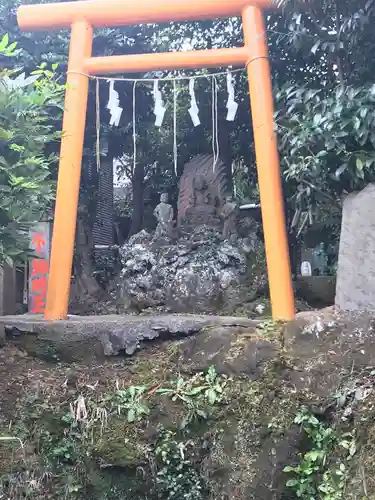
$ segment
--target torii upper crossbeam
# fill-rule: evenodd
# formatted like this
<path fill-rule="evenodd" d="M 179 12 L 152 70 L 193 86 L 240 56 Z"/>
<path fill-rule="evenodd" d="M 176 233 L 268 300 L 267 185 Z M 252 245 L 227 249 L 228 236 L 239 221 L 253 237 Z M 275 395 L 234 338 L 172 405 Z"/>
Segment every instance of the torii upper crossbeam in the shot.
<path fill-rule="evenodd" d="M 78 203 L 88 91 L 88 81 L 90 75 L 157 70 L 212 67 L 232 65 L 247 67 L 248 72 L 257 166 L 272 309 L 274 319 L 288 320 L 294 317 L 294 301 L 284 211 L 278 152 L 273 118 L 274 112 L 269 61 L 266 39 L 266 30 L 261 9 L 270 8 L 273 0 L 89 0 L 48 4 L 21 6 L 18 11 L 18 22 L 21 30 L 71 29 L 71 33 L 62 139 L 50 267 L 45 318 L 51 320 L 63 319 L 67 316 L 68 308 Z M 135 24 L 222 18 L 242 15 L 245 45 L 240 48 L 103 57 L 92 57 L 93 28 L 130 25 Z"/>

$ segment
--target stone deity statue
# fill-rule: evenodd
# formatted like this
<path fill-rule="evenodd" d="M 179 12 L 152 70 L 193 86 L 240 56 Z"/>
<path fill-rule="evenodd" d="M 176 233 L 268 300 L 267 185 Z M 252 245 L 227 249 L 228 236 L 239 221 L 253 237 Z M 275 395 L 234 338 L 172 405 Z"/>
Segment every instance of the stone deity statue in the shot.
<path fill-rule="evenodd" d="M 223 231 L 222 235 L 224 240 L 232 239 L 237 236 L 237 231 L 238 209 L 238 205 L 230 194 L 226 199 L 225 203 L 221 211 L 221 216 L 223 220 Z"/>
<path fill-rule="evenodd" d="M 173 228 L 174 210 L 172 206 L 168 202 L 168 195 L 163 193 L 160 198 L 160 203 L 156 207 L 154 211 L 154 215 L 158 223 L 155 232 L 154 239 L 156 239 L 164 237 L 171 238 L 173 233 Z"/>
<path fill-rule="evenodd" d="M 194 234 L 202 228 L 207 228 L 211 230 L 221 231 L 222 227 L 222 221 L 220 218 L 220 213 L 225 201 L 225 194 L 229 189 L 227 174 L 227 167 L 220 159 L 217 163 L 214 171 L 213 166 L 213 159 L 212 155 L 199 155 L 186 164 L 179 185 L 179 192 L 177 216 L 177 225 L 182 234 L 187 235 Z"/>

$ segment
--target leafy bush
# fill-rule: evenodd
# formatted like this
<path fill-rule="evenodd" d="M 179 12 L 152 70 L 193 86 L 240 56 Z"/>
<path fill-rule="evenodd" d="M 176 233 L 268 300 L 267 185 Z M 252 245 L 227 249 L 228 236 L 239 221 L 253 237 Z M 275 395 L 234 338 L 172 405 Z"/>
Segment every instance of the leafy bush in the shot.
<path fill-rule="evenodd" d="M 335 428 L 323 423 L 303 408 L 296 416 L 295 423 L 300 425 L 309 438 L 310 444 L 310 451 L 300 455 L 300 460 L 297 465 L 285 467 L 284 471 L 291 474 L 292 478 L 287 481 L 287 485 L 301 500 L 344 500 L 350 462 L 356 452 L 356 443 L 354 434 L 350 433 L 339 436 Z M 333 456 L 333 451 L 341 448 L 343 456 Z"/>
<path fill-rule="evenodd" d="M 158 394 L 168 395 L 174 402 L 179 401 L 186 405 L 186 412 L 180 426 L 183 429 L 196 420 L 207 419 L 207 405 L 212 406 L 219 403 L 223 400 L 225 392 L 226 382 L 225 378 L 218 375 L 214 366 L 210 366 L 206 374 L 200 373 L 189 379 L 180 378 L 172 382 L 171 387 L 164 387 L 157 390 Z"/>
<path fill-rule="evenodd" d="M 57 160 L 56 154 L 47 152 L 47 146 L 59 139 L 60 133 L 56 132 L 56 123 L 61 117 L 63 91 L 64 87 L 55 80 L 54 73 L 43 65 L 28 77 L 18 70 L 0 70 L 0 263 L 10 258 L 14 260 L 22 257 L 28 246 L 28 231 L 31 223 L 39 221 L 49 208 L 55 192 L 54 185 L 51 179 L 51 168 Z M 9 45 L 7 34 L 0 43 L 0 54 L 11 57 L 15 52 L 15 44 Z"/>
<path fill-rule="evenodd" d="M 203 493 L 204 487 L 203 480 L 198 470 L 194 469 L 194 443 L 191 441 L 184 442 L 176 440 L 177 438 L 176 434 L 170 431 L 165 431 L 162 438 L 155 450 L 155 457 L 159 464 L 159 469 L 156 476 L 156 483 L 159 490 L 169 500 L 178 500 L 182 499 L 191 500 L 202 500 L 204 497 Z"/>
<path fill-rule="evenodd" d="M 343 88 L 315 90 L 306 87 L 289 86 L 281 90 L 277 95 L 278 104 L 280 109 L 276 116 L 281 149 L 284 174 L 295 190 L 294 199 L 298 208 L 305 210 L 329 199 L 335 201 L 344 193 L 363 188 L 367 183 L 375 180 L 375 85 L 358 88 Z"/>

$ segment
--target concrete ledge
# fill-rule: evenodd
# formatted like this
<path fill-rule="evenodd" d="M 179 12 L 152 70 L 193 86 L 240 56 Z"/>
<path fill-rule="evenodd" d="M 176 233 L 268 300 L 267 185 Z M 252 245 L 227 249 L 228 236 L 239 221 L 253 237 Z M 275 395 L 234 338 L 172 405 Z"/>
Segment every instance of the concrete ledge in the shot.
<path fill-rule="evenodd" d="M 37 315 L 7 316 L 0 317 L 0 327 L 4 326 L 7 338 L 21 347 L 31 354 L 50 360 L 79 361 L 88 361 L 109 356 L 115 356 L 122 353 L 131 355 L 143 347 L 146 342 L 158 339 L 167 339 L 184 337 L 196 334 L 209 327 L 231 327 L 235 326 L 247 328 L 256 327 L 260 322 L 245 318 L 192 315 L 176 315 L 149 316 L 145 315 L 135 316 L 72 316 L 68 319 L 56 322 L 50 322 Z"/>

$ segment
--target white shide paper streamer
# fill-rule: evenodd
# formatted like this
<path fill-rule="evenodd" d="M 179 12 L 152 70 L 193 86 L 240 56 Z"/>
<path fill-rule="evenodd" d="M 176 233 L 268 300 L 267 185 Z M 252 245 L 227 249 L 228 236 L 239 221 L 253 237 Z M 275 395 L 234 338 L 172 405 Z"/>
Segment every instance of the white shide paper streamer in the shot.
<path fill-rule="evenodd" d="M 227 121 L 234 121 L 237 113 L 238 107 L 238 103 L 236 103 L 234 95 L 235 90 L 234 89 L 233 79 L 232 75 L 229 71 L 227 74 L 227 83 L 228 99 L 227 106 L 226 106 L 228 110 L 227 117 Z"/>
<path fill-rule="evenodd" d="M 154 113 L 156 117 L 155 122 L 156 127 L 161 127 L 163 122 L 166 110 L 166 109 L 163 104 L 162 94 L 158 86 L 158 80 L 154 80 L 154 88 L 153 92 L 154 96 L 154 102 L 155 104 L 154 109 Z"/>
<path fill-rule="evenodd" d="M 119 96 L 118 92 L 114 90 L 114 80 L 109 80 L 109 100 L 107 105 L 107 109 L 109 110 L 111 117 L 110 121 L 110 125 L 118 127 L 122 113 L 123 109 L 119 105 L 120 101 L 119 100 Z"/>
<path fill-rule="evenodd" d="M 189 91 L 191 99 L 191 106 L 189 110 L 189 113 L 191 117 L 194 127 L 200 126 L 201 122 L 199 116 L 199 110 L 196 99 L 195 92 L 195 80 L 196 79 L 192 78 L 189 83 Z"/>

